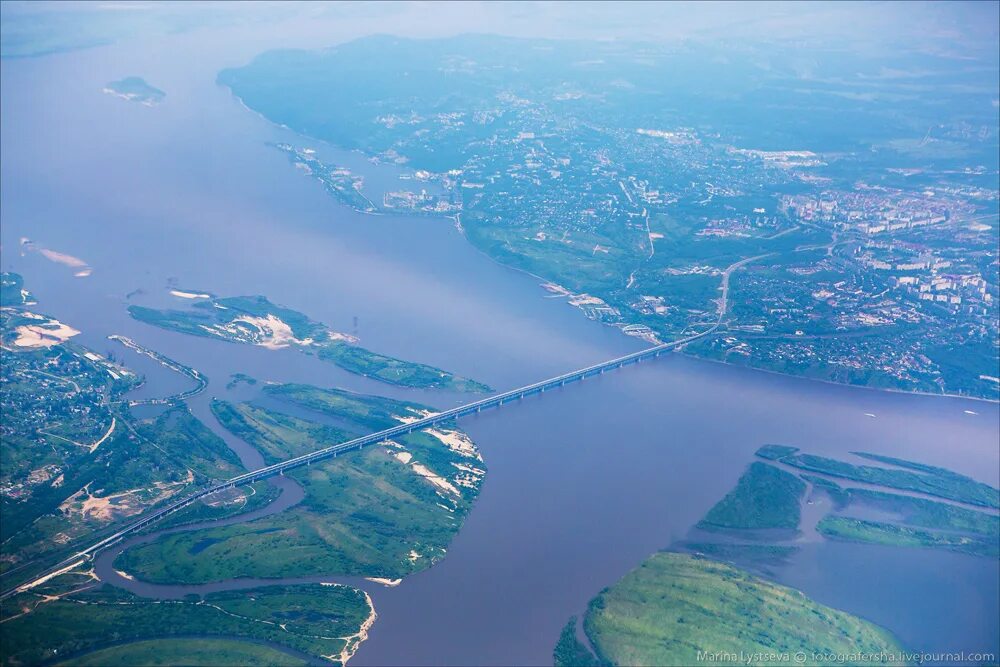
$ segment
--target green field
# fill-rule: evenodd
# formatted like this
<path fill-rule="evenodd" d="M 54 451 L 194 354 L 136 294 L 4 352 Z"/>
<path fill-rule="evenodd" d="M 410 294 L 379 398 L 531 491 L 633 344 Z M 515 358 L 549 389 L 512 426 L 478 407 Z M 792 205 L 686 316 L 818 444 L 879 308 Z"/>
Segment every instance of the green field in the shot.
<path fill-rule="evenodd" d="M 458 432 L 420 432 L 401 437 L 388 446 L 372 446 L 286 473 L 302 485 L 306 496 L 301 503 L 277 515 L 239 524 L 168 535 L 123 553 L 116 566 L 142 579 L 162 583 L 201 583 L 235 577 L 268 577 L 337 574 L 397 578 L 427 568 L 442 557 L 478 495 L 485 469 L 475 449 L 464 451 L 448 445 L 439 435 L 455 444 Z M 215 401 L 212 409 L 225 427 L 260 450 L 269 463 L 348 439 L 348 432 L 249 403 L 237 404 Z M 367 432 L 388 414 L 407 414 L 407 403 L 295 385 L 274 392 L 326 401 L 327 411 Z"/>
<path fill-rule="evenodd" d="M 805 490 L 805 484 L 794 475 L 773 466 L 759 462 L 753 462 L 738 482 L 735 488 L 710 510 L 697 526 L 704 529 L 797 529 L 800 518 L 800 501 Z"/>
<path fill-rule="evenodd" d="M 902 649 L 890 632 L 852 615 L 814 602 L 799 591 L 774 584 L 731 566 L 676 552 L 655 554 L 590 602 L 583 625 L 601 660 L 614 665 L 700 665 L 699 652 L 804 653 L 824 652 L 845 654 L 863 652 L 897 652 Z M 817 664 L 813 659 L 804 664 Z M 748 664 L 764 664 L 753 660 Z"/>
<path fill-rule="evenodd" d="M 316 412 L 343 419 L 347 419 L 372 431 L 383 430 L 398 423 L 397 417 L 401 416 L 412 417 L 421 416 L 431 409 L 427 406 L 412 402 L 361 394 L 336 388 L 321 388 L 304 384 L 272 384 L 265 386 L 263 390 L 268 396 L 292 403 Z"/>
<path fill-rule="evenodd" d="M 262 666 L 290 667 L 305 666 L 307 662 L 276 649 L 263 645 L 228 639 L 185 638 L 181 639 L 159 639 L 139 641 L 96 651 L 56 664 L 67 667 L 170 667 L 178 665 L 197 667 Z"/>
<path fill-rule="evenodd" d="M 61 576 L 35 591 L 19 594 L 4 604 L 0 635 L 2 664 L 16 666 L 52 662 L 60 656 L 81 656 L 73 664 L 101 664 L 160 655 L 164 664 L 181 655 L 177 642 L 168 644 L 171 652 L 159 655 L 160 641 L 142 646 L 128 643 L 145 640 L 197 636 L 213 639 L 206 651 L 192 657 L 206 664 L 223 648 L 214 638 L 271 641 L 315 656 L 338 655 L 351 643 L 372 610 L 363 593 L 350 587 L 313 584 L 263 587 L 245 590 L 220 592 L 174 600 L 157 600 L 137 597 L 125 591 L 109 587 L 74 589 L 93 580 L 73 574 Z M 243 651 L 266 659 L 259 646 L 243 644 Z M 109 650 L 100 661 L 89 652 L 104 649 Z M 55 593 L 61 596 L 57 599 L 44 597 Z"/>

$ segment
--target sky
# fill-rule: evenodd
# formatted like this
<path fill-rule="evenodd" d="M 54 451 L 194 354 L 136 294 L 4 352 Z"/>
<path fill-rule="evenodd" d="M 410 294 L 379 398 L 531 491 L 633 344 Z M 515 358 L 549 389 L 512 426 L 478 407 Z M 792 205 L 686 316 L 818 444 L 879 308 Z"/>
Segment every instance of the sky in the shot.
<path fill-rule="evenodd" d="M 3 0 L 0 33 L 4 56 L 29 55 L 92 46 L 151 33 L 195 29 L 201 27 L 309 17 L 357 24 L 359 35 L 381 32 L 419 36 L 483 32 L 532 37 L 669 42 L 686 40 L 800 43 L 803 48 L 822 46 L 859 49 L 900 48 L 960 55 L 975 50 L 996 57 L 1000 19 L 1000 2 L 551 2 L 141 2 L 114 0 L 90 0 L 82 2 Z"/>

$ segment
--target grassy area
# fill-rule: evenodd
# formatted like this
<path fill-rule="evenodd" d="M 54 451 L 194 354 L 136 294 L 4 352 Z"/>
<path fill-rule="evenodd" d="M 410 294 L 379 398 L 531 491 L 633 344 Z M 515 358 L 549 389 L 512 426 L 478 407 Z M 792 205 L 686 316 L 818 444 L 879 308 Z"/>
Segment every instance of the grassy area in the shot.
<path fill-rule="evenodd" d="M 261 509 L 274 500 L 280 495 L 280 491 L 265 480 L 254 484 L 219 492 L 181 510 L 150 526 L 148 530 L 157 531 L 172 527 L 225 518 Z"/>
<path fill-rule="evenodd" d="M 245 403 L 236 404 L 214 399 L 211 404 L 212 411 L 220 423 L 232 433 L 257 448 L 263 455 L 266 463 L 272 464 L 328 446 L 349 440 L 352 434 L 340 429 L 331 427 Z"/>
<path fill-rule="evenodd" d="M 317 412 L 339 418 L 346 418 L 372 431 L 382 430 L 397 424 L 399 416 L 416 417 L 422 416 L 429 408 L 423 405 L 376 396 L 365 395 L 338 389 L 321 388 L 309 385 L 289 383 L 291 384 L 268 385 L 262 390 L 269 396 L 293 403 Z"/>
<path fill-rule="evenodd" d="M 881 510 L 899 514 L 903 523 L 917 527 L 969 533 L 996 538 L 1000 535 L 1000 519 L 997 515 L 949 504 L 921 498 L 881 492 L 864 489 L 850 489 L 848 493 L 852 503 L 858 503 Z"/>
<path fill-rule="evenodd" d="M 919 547 L 940 548 L 980 556 L 996 558 L 1000 553 L 1000 549 L 996 537 L 986 537 L 979 535 L 970 535 L 908 527 L 882 522 L 871 521 L 831 515 L 823 518 L 817 525 L 817 531 L 826 537 L 832 539 L 900 547 Z"/>
<path fill-rule="evenodd" d="M 490 391 L 490 387 L 484 384 L 456 376 L 437 368 L 423 364 L 405 361 L 376 353 L 341 341 L 333 341 L 317 347 L 319 358 L 333 363 L 350 372 L 369 377 L 391 384 L 410 387 L 451 389 L 455 391 L 483 393 Z"/>
<path fill-rule="evenodd" d="M 169 408 L 154 419 L 139 422 L 137 430 L 142 437 L 156 445 L 165 455 L 181 462 L 196 475 L 199 480 L 227 479 L 243 472 L 242 464 L 236 454 L 227 446 L 223 440 L 192 415 L 186 406 L 178 405 Z"/>
<path fill-rule="evenodd" d="M 148 666 L 152 667 L 182 665 L 196 667 L 222 667 L 250 665 L 285 667 L 305 666 L 307 662 L 269 646 L 228 639 L 185 638 L 181 639 L 157 639 L 140 641 L 99 650 L 58 664 L 67 667 L 129 667 Z"/>
<path fill-rule="evenodd" d="M 295 310 L 272 303 L 263 295 L 205 299 L 197 302 L 189 310 L 161 310 L 135 305 L 128 306 L 130 315 L 139 321 L 180 333 L 272 348 L 293 346 L 303 353 L 313 354 L 348 371 L 400 386 L 423 388 L 439 388 L 465 392 L 489 392 L 488 386 L 428 365 L 406 361 L 377 353 L 356 345 L 350 337 L 339 333 Z"/>
<path fill-rule="evenodd" d="M 770 529 L 774 528 L 797 529 L 800 518 L 800 500 L 805 490 L 805 484 L 794 475 L 773 466 L 759 462 L 755 462 L 750 465 L 733 490 L 714 506 L 698 524 L 699 529 Z"/>
<path fill-rule="evenodd" d="M 417 433 L 405 436 L 390 446 L 373 446 L 287 473 L 303 486 L 306 498 L 298 505 L 277 515 L 245 523 L 170 535 L 123 553 L 116 566 L 145 580 L 163 583 L 200 583 L 245 576 L 268 577 L 337 574 L 397 578 L 424 569 L 443 557 L 447 546 L 460 527 L 480 489 L 485 469 L 474 448 L 464 451 L 456 445 L 457 432 Z M 344 440 L 345 435 L 337 429 L 251 405 L 216 402 L 213 407 L 222 424 L 264 452 L 267 460 L 276 460 Z M 354 410 L 363 411 L 370 397 L 358 397 Z"/>
<path fill-rule="evenodd" d="M 4 665 L 30 665 L 53 661 L 60 656 L 82 656 L 75 664 L 109 664 L 104 661 L 87 660 L 87 652 L 109 648 L 111 658 L 125 654 L 151 655 L 148 647 L 112 647 L 116 644 L 180 636 L 271 641 L 316 656 L 339 655 L 370 614 L 371 609 L 363 593 L 350 587 L 314 584 L 263 587 L 246 590 L 211 593 L 199 599 L 195 596 L 175 601 L 160 601 L 137 597 L 123 590 L 107 587 L 70 592 L 79 579 L 65 575 L 36 592 L 22 593 L 4 604 L 4 621 L 0 626 L 0 653 Z M 57 592 L 60 597 L 44 597 Z"/>
<path fill-rule="evenodd" d="M 577 638 L 577 616 L 572 616 L 562 630 L 559 639 L 553 652 L 553 664 L 557 667 L 598 667 L 602 664 L 593 653 Z"/>
<path fill-rule="evenodd" d="M 734 567 L 684 554 L 659 552 L 591 601 L 585 619 L 585 629 L 602 661 L 619 665 L 699 665 L 699 652 L 766 653 L 828 652 L 834 654 L 897 652 L 902 648 L 888 631 L 852 615 L 815 602 L 796 590 L 773 584 Z"/>

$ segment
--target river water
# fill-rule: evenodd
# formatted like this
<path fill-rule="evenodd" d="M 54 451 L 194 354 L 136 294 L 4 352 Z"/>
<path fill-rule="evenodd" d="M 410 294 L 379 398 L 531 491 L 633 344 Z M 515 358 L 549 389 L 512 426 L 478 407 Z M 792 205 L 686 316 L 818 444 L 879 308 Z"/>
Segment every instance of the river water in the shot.
<path fill-rule="evenodd" d="M 230 373 L 244 372 L 260 380 L 308 382 L 420 401 L 443 408 L 465 401 L 463 396 L 387 387 L 290 350 L 272 351 L 171 334 L 129 319 L 126 304 L 177 305 L 168 285 L 229 295 L 261 293 L 342 331 L 355 332 L 371 350 L 440 366 L 502 390 L 638 349 L 641 343 L 593 322 L 540 288 L 537 280 L 499 266 L 472 248 L 447 220 L 360 216 L 340 206 L 265 142 L 288 141 L 338 157 L 338 151 L 271 125 L 245 109 L 214 81 L 219 68 L 241 64 L 266 47 L 328 45 L 373 28 L 364 24 L 319 23 L 197 31 L 60 55 L 2 62 L 2 267 L 22 273 L 43 311 L 83 331 L 77 341 L 144 366 L 147 396 L 170 394 L 179 384 L 173 375 L 105 338 L 116 332 L 205 373 L 211 385 L 189 405 L 254 468 L 260 456 L 221 429 L 207 409 L 210 397 L 248 398 L 257 388 L 224 389 Z M 671 355 L 462 420 L 482 450 L 489 472 L 479 500 L 443 562 L 391 589 L 367 584 L 380 618 L 351 664 L 548 664 L 561 626 L 595 594 L 655 551 L 685 536 L 691 525 L 730 488 L 761 444 L 777 441 L 831 456 L 864 449 L 941 465 L 997 486 L 1000 467 L 997 404 L 865 390 L 817 383 Z M 810 543 L 776 577 L 828 603 L 889 627 L 912 650 L 999 652 L 997 562 L 955 554 Z M 100 92 L 108 81 L 136 74 L 167 93 L 164 104 L 150 109 Z M 79 257 L 93 268 L 88 278 L 19 246 L 23 236 L 42 247 Z M 182 595 L 114 577 L 106 557 L 98 567 L 109 580 L 145 595 Z M 371 167 L 370 181 L 389 188 L 396 176 Z M 364 168 L 363 159 L 339 154 Z M 295 500 L 292 487 L 280 503 Z"/>

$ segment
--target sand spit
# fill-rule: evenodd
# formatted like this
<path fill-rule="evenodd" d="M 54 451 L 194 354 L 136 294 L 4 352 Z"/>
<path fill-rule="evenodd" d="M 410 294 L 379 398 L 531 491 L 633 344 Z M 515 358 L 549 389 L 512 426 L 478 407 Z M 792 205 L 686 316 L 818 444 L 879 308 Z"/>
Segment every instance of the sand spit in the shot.
<path fill-rule="evenodd" d="M 38 247 L 38 252 L 50 261 L 64 265 L 76 270 L 73 276 L 80 277 L 86 277 L 92 274 L 92 270 L 87 262 L 77 257 L 45 248 Z"/>
<path fill-rule="evenodd" d="M 342 665 L 346 665 L 356 652 L 361 643 L 367 640 L 369 631 L 373 625 L 377 617 L 376 611 L 370 596 L 367 592 L 362 591 L 369 606 L 370 610 L 370 614 L 362 624 L 357 633 L 344 638 L 345 645 L 339 656 L 335 656 L 331 655 L 322 657 L 331 660 L 339 660 Z M 325 585 L 338 585 L 336 584 L 322 584 Z"/>
<path fill-rule="evenodd" d="M 375 577 L 365 577 L 366 580 L 371 582 L 380 584 L 387 587 L 396 587 L 402 582 L 401 578 L 394 579 Z"/>
<path fill-rule="evenodd" d="M 172 295 L 180 298 L 189 299 L 206 299 L 211 298 L 211 294 L 188 292 L 180 290 L 172 289 L 168 292 Z"/>

